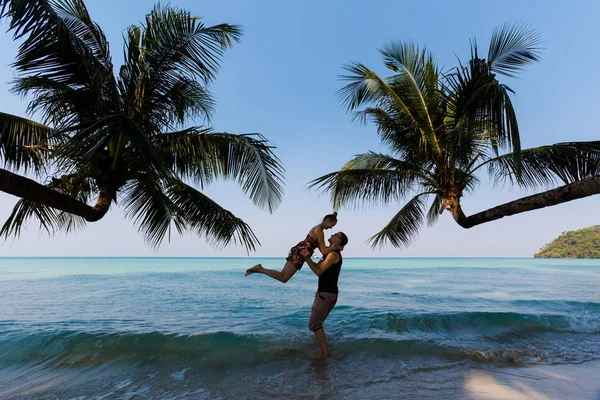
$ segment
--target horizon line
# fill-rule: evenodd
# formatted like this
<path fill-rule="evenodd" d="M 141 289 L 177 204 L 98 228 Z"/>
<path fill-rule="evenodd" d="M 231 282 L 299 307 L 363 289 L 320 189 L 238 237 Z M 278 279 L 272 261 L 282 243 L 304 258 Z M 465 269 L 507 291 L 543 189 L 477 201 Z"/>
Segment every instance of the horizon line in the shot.
<path fill-rule="evenodd" d="M 285 257 L 261 256 L 251 257 L 253 256 L 233 256 L 229 257 L 225 256 L 220 257 L 212 256 L 0 256 L 0 259 L 47 259 L 51 258 L 58 259 L 74 258 L 72 259 L 86 258 L 109 259 L 113 258 L 116 259 L 130 258 L 131 259 L 285 259 Z M 458 256 L 446 257 L 442 256 L 428 257 L 362 257 L 343 257 L 347 259 L 534 259 L 537 257 L 504 257 L 482 256 Z"/>

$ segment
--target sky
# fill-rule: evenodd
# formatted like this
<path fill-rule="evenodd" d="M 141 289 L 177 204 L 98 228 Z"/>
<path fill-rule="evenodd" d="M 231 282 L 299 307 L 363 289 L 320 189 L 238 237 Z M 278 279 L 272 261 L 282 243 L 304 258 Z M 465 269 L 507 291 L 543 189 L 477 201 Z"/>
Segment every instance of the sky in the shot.
<path fill-rule="evenodd" d="M 493 28 L 507 21 L 528 22 L 539 30 L 544 40 L 542 61 L 528 68 L 518 79 L 502 78 L 516 93 L 513 99 L 519 121 L 523 148 L 566 141 L 597 140 L 600 135 L 598 49 L 600 4 L 595 1 L 438 1 L 416 2 L 386 1 L 261 1 L 239 0 L 203 2 L 188 0 L 173 0 L 170 5 L 190 10 L 207 24 L 229 23 L 243 26 L 243 40 L 225 54 L 221 69 L 211 89 L 219 104 L 211 122 L 215 130 L 236 133 L 260 132 L 270 140 L 287 173 L 283 204 L 272 214 L 255 207 L 234 182 L 218 182 L 205 189 L 206 194 L 249 224 L 262 243 L 252 257 L 286 257 L 289 248 L 305 237 L 306 233 L 333 209 L 328 196 L 306 188 L 308 181 L 338 169 L 353 156 L 367 150 L 382 151 L 374 125 L 361 126 L 353 123 L 335 93 L 344 85 L 339 79 L 344 62 L 359 61 L 382 75 L 386 73 L 377 49 L 391 40 L 410 40 L 426 46 L 444 67 L 456 66 L 456 57 L 468 59 L 469 39 L 476 38 L 481 49 L 487 49 Z M 600 197 L 595 196 L 506 218 L 466 230 L 458 226 L 446 212 L 434 227 L 425 227 L 409 247 L 400 249 L 389 246 L 373 249 L 365 241 L 384 226 L 403 204 L 339 210 L 339 224 L 330 232 L 345 231 L 350 241 L 343 253 L 348 257 L 529 257 L 562 232 L 598 224 L 597 207 Z M 215 248 L 193 234 L 175 234 L 157 250 L 152 249 L 115 204 L 105 218 L 75 233 L 49 236 L 32 223 L 19 238 L 0 242 L 0 256 L 153 256 L 176 257 L 247 257 L 244 247 Z M 152 8 L 154 0 L 87 0 L 90 15 L 101 26 L 109 40 L 115 69 L 122 63 L 122 34 L 128 26 L 139 23 Z M 18 51 L 4 21 L 0 28 L 0 111 L 25 116 L 27 101 L 9 93 L 14 72 L 9 66 Z M 475 193 L 463 198 L 463 208 L 468 215 L 534 192 L 508 187 L 494 187 L 484 175 Z M 0 220 L 5 221 L 17 199 L 0 191 Z"/>

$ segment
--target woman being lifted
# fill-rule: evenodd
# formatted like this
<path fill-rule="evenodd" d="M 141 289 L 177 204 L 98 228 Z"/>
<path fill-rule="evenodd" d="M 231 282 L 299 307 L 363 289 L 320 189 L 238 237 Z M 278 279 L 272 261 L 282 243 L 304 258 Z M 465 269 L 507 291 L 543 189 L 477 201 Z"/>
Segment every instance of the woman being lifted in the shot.
<path fill-rule="evenodd" d="M 255 273 L 261 273 L 269 276 L 285 284 L 297 271 L 301 269 L 305 261 L 302 253 L 305 249 L 312 255 L 314 251 L 317 247 L 323 256 L 327 255 L 330 251 L 338 251 L 343 250 L 341 246 L 326 247 L 324 237 L 324 231 L 331 228 L 337 224 L 337 211 L 332 214 L 329 214 L 324 217 L 321 223 L 312 228 L 308 233 L 305 239 L 297 244 L 296 246 L 292 247 L 286 259 L 286 263 L 281 271 L 267 269 L 258 264 L 246 270 L 245 276 Z"/>

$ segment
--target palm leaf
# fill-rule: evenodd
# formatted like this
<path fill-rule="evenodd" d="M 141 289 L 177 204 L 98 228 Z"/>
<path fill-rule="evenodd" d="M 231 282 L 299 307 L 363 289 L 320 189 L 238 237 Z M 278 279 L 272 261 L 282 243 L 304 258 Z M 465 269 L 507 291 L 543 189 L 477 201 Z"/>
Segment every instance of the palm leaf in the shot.
<path fill-rule="evenodd" d="M 419 126 L 427 130 L 427 136 L 436 148 L 437 141 L 433 119 L 429 109 L 431 105 L 437 104 L 436 100 L 430 97 L 437 97 L 437 70 L 430 53 L 411 42 L 390 42 L 380 50 L 386 66 L 399 74 L 388 79 L 394 89 L 397 93 L 401 91 L 406 104 L 408 102 L 413 113 L 419 115 L 419 120 L 423 121 Z"/>
<path fill-rule="evenodd" d="M 404 205 L 401 209 L 380 232 L 368 239 L 372 247 L 382 246 L 387 242 L 396 247 L 408 246 L 418 233 L 423 223 L 425 215 L 424 209 L 426 205 L 425 200 L 423 196 L 430 193 L 421 193 L 414 197 Z"/>
<path fill-rule="evenodd" d="M 93 98 L 98 99 L 114 88 L 112 70 L 112 64 L 105 35 L 99 27 L 92 21 L 82 0 L 0 0 L 0 17 L 6 17 L 10 19 L 9 31 L 13 31 L 15 39 L 26 38 L 20 47 L 14 66 L 18 71 L 33 76 L 46 78 L 75 85 L 86 86 L 89 91 L 94 92 Z"/>
<path fill-rule="evenodd" d="M 173 115 L 179 124 L 183 124 L 187 118 L 194 119 L 199 118 L 203 119 L 209 124 L 210 118 L 215 108 L 216 102 L 208 90 L 196 81 L 182 76 L 178 81 L 175 82 L 168 92 L 165 93 L 165 99 L 159 99 L 171 109 L 165 109 L 165 115 Z M 167 119 L 163 125 L 169 125 L 172 121 Z M 155 107 L 156 112 L 161 109 Z"/>
<path fill-rule="evenodd" d="M 25 77 L 19 77 L 14 80 L 11 92 L 23 97 L 33 95 L 33 99 L 29 103 L 27 109 L 27 113 L 31 115 L 39 114 L 43 117 L 42 122 L 47 125 L 52 125 L 56 131 L 60 131 L 64 128 L 79 124 L 82 116 L 91 113 L 87 110 L 89 107 L 89 92 L 86 88 L 78 87 L 74 87 L 68 83 L 58 81 L 45 77 L 27 76 Z"/>
<path fill-rule="evenodd" d="M 204 80 L 206 84 L 213 79 L 224 51 L 240 39 L 242 32 L 239 26 L 224 24 L 212 26 L 207 26 L 200 22 L 199 18 L 192 16 L 189 12 L 170 7 L 163 8 L 158 4 L 146 18 L 142 39 L 142 46 L 144 50 L 145 61 L 154 75 L 168 75 L 170 71 L 182 71 L 192 76 Z"/>
<path fill-rule="evenodd" d="M 0 160 L 6 168 L 17 170 L 22 168 L 26 171 L 31 168 L 38 172 L 44 166 L 49 149 L 54 141 L 51 128 L 42 124 L 23 118 L 0 112 Z"/>
<path fill-rule="evenodd" d="M 177 208 L 181 219 L 185 221 L 190 229 L 200 235 L 206 237 L 212 244 L 225 246 L 231 243 L 243 245 L 247 251 L 254 251 L 260 243 L 251 228 L 239 218 L 235 217 L 230 211 L 224 209 L 212 200 L 192 187 L 179 182 L 171 182 L 167 188 L 166 193 Z"/>
<path fill-rule="evenodd" d="M 176 65 L 170 65 L 168 71 L 162 71 L 155 66 L 149 64 L 145 55 L 146 50 L 143 46 L 143 36 L 139 27 L 130 27 L 125 38 L 125 63 L 121 68 L 119 79 L 119 89 L 129 108 L 137 120 L 141 119 L 146 130 L 152 134 L 159 133 L 166 129 L 177 129 L 172 126 L 174 123 L 183 124 L 186 118 L 199 118 L 209 121 L 211 115 L 214 110 L 215 102 L 209 91 L 192 75 L 183 71 Z"/>
<path fill-rule="evenodd" d="M 183 124 L 185 117 L 209 119 L 214 106 L 214 101 L 205 86 L 214 79 L 225 50 L 241 38 L 241 27 L 225 24 L 206 26 L 188 12 L 172 7 L 162 7 L 158 5 L 147 16 L 143 26 L 129 28 L 125 38 L 125 61 L 119 76 L 119 89 L 127 104 L 126 107 L 135 115 L 134 119 L 151 135 L 167 130 L 177 129 L 172 123 Z"/>
<path fill-rule="evenodd" d="M 39 227 L 48 233 L 53 234 L 57 228 L 59 211 L 53 208 L 42 205 L 26 199 L 22 199 L 17 202 L 8 218 L 5 222 L 0 230 L 0 235 L 6 238 L 10 236 L 19 237 L 23 228 L 29 219 L 34 218 L 39 222 Z"/>
<path fill-rule="evenodd" d="M 412 169 L 414 166 L 400 160 L 395 159 L 389 156 L 372 152 L 360 154 L 350 161 L 339 171 L 322 176 L 310 182 L 308 187 L 316 187 L 320 190 L 331 193 L 332 204 L 336 209 L 343 206 L 353 206 L 357 207 L 365 203 L 378 204 L 385 204 L 402 200 L 406 194 L 415 188 L 418 180 L 426 181 L 428 178 L 423 171 Z"/>
<path fill-rule="evenodd" d="M 247 224 L 198 191 L 180 181 L 173 180 L 157 181 L 147 174 L 140 174 L 124 187 L 122 202 L 125 208 L 126 216 L 132 219 L 149 244 L 156 249 L 167 237 L 170 241 L 171 229 L 173 225 L 179 234 L 189 229 L 204 237 L 214 245 L 227 245 L 231 242 L 244 245 L 248 251 L 255 250 L 258 240 Z"/>
<path fill-rule="evenodd" d="M 171 179 L 173 176 L 171 169 L 154 144 L 151 137 L 133 120 L 127 119 L 123 123 L 126 129 L 127 136 L 131 143 L 127 150 L 131 151 L 136 153 L 138 158 L 141 162 L 145 171 L 152 175 L 155 179 L 162 178 Z"/>
<path fill-rule="evenodd" d="M 518 162 L 520 155 L 520 134 L 516 116 L 510 97 L 512 90 L 505 85 L 500 84 L 484 62 L 476 57 L 476 52 L 466 68 L 462 66 L 444 77 L 444 88 L 447 93 L 446 104 L 448 115 L 445 122 L 445 129 L 447 133 L 441 140 L 445 148 L 452 149 L 451 154 L 458 163 L 464 166 L 470 162 L 474 149 L 481 147 L 491 148 L 497 155 L 500 148 L 512 147 L 513 155 Z"/>
<path fill-rule="evenodd" d="M 439 193 L 434 196 L 434 199 L 427 214 L 427 218 L 428 226 L 431 226 L 435 224 L 439 218 L 440 214 L 440 210 L 443 203 L 443 199 L 441 195 Z"/>
<path fill-rule="evenodd" d="M 525 66 L 531 63 L 540 61 L 540 49 L 541 39 L 539 33 L 528 25 L 516 23 L 506 23 L 500 27 L 495 29 L 492 35 L 489 48 L 487 61 L 490 69 L 494 72 L 513 77 L 524 69 Z"/>
<path fill-rule="evenodd" d="M 125 215 L 132 219 L 138 230 L 152 247 L 158 248 L 166 236 L 170 239 L 170 233 L 172 222 L 181 235 L 186 225 L 177 207 L 165 193 L 164 185 L 157 181 L 151 176 L 147 174 L 138 174 L 135 179 L 127 183 L 123 190 L 124 194 L 122 202 L 125 210 Z"/>
<path fill-rule="evenodd" d="M 65 232 L 66 233 L 72 233 L 76 231 L 81 230 L 87 226 L 87 222 L 83 217 L 60 211 L 57 216 L 56 223 L 57 229 Z"/>
<path fill-rule="evenodd" d="M 209 129 L 191 128 L 185 130 L 157 136 L 153 139 L 158 150 L 180 177 L 193 179 L 203 187 L 214 179 L 219 177 L 236 180 L 241 186 L 244 193 L 248 194 L 254 203 L 261 207 L 267 207 L 270 212 L 274 211 L 281 202 L 283 195 L 283 168 L 280 161 L 272 151 L 273 147 L 269 145 L 267 140 L 261 134 L 248 134 L 240 135 L 225 133 L 210 133 Z"/>
<path fill-rule="evenodd" d="M 487 165 L 489 173 L 496 183 L 508 182 L 512 184 L 517 184 L 524 187 L 532 188 L 541 186 L 546 187 L 554 185 L 558 182 L 569 184 L 590 177 L 600 175 L 600 141 L 592 141 L 590 142 L 580 142 L 562 143 L 523 150 L 521 158 L 521 172 L 519 173 L 514 157 L 510 153 L 489 160 L 481 164 L 474 170 Z"/>
<path fill-rule="evenodd" d="M 343 75 L 339 78 L 351 82 L 337 92 L 349 111 L 368 103 L 374 103 L 377 108 L 385 109 L 388 114 L 393 114 L 399 123 L 419 133 L 422 143 L 429 146 L 429 150 L 438 153 L 440 150 L 434 132 L 431 128 L 430 119 L 427 112 L 423 112 L 423 104 L 417 94 L 415 100 L 415 88 L 411 79 L 402 74 L 383 79 L 360 63 L 351 63 L 343 67 L 352 75 Z"/>
<path fill-rule="evenodd" d="M 61 132 L 63 134 L 71 134 L 68 140 L 57 149 L 55 153 L 56 161 L 60 168 L 69 170 L 78 166 L 90 165 L 99 154 L 107 148 L 109 142 L 123 130 L 123 120 L 117 115 L 111 115 L 89 123 L 75 125 Z"/>
<path fill-rule="evenodd" d="M 340 79 L 351 82 L 337 92 L 340 98 L 349 111 L 353 110 L 365 104 L 387 100 L 388 104 L 394 104 L 397 108 L 410 122 L 413 126 L 418 126 L 419 122 L 411 112 L 410 108 L 404 103 L 403 99 L 398 96 L 389 85 L 374 72 L 365 66 L 359 63 L 351 63 L 343 66 L 344 69 L 350 73 L 350 75 L 341 75 Z"/>
<path fill-rule="evenodd" d="M 58 148 L 56 152 L 57 162 L 62 168 L 69 169 L 92 165 L 96 158 L 106 156 L 106 150 L 111 141 L 121 141 L 125 143 L 125 151 L 135 154 L 137 160 L 145 171 L 152 175 L 155 179 L 172 178 L 173 174 L 169 167 L 146 133 L 133 121 L 120 115 L 109 115 L 93 122 L 72 127 L 67 130 L 76 132 L 69 140 Z M 112 156 L 119 156 L 116 152 Z"/>

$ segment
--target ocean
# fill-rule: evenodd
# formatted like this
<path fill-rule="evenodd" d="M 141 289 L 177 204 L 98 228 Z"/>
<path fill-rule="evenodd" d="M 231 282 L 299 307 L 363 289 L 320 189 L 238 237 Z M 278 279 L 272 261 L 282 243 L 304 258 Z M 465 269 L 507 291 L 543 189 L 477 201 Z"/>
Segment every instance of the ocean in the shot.
<path fill-rule="evenodd" d="M 326 360 L 318 358 L 318 347 L 307 325 L 318 279 L 306 266 L 285 285 L 258 273 L 244 278 L 244 270 L 261 261 L 264 267 L 281 269 L 284 259 L 222 258 L 0 258 L 0 399 L 269 399 L 281 397 L 335 399 L 396 398 L 464 398 L 460 386 L 465 370 L 484 367 L 499 368 L 540 364 L 576 364 L 600 358 L 600 260 L 532 259 L 417 259 L 345 258 L 340 277 L 339 301 L 324 326 L 333 356 Z"/>

